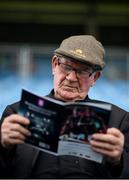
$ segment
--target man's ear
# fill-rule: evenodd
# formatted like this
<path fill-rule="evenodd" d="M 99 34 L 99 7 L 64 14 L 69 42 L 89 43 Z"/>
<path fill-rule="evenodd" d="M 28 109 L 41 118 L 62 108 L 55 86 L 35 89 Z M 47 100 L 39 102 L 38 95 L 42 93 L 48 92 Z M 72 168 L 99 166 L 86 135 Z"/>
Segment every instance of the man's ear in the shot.
<path fill-rule="evenodd" d="M 98 72 L 95 72 L 93 81 L 91 85 L 92 87 L 95 83 L 99 78 L 101 76 L 101 72 L 100 71 L 96 71 Z"/>
<path fill-rule="evenodd" d="M 52 58 L 52 74 L 54 75 L 56 68 L 58 64 L 58 59 L 56 55 L 55 54 Z"/>
<path fill-rule="evenodd" d="M 95 81 L 98 80 L 101 75 L 101 72 L 99 71 L 97 71 L 94 76 L 94 79 Z"/>

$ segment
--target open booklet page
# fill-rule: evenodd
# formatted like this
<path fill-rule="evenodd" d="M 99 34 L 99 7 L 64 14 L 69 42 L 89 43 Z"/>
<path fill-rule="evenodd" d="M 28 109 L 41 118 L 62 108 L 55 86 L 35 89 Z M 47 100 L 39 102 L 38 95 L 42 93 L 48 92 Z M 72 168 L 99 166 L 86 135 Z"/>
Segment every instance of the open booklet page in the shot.
<path fill-rule="evenodd" d="M 67 103 L 63 102 L 47 97 L 41 97 L 25 90 L 22 90 L 22 92 L 19 110 L 19 114 L 26 117 L 30 120 L 30 124 L 27 128 L 31 131 L 31 136 L 25 140 L 26 143 L 49 153 L 56 155 L 67 155 L 76 156 L 87 159 L 95 161 L 101 163 L 103 158 L 101 154 L 92 151 L 89 141 L 93 133 L 106 133 L 107 128 L 111 110 L 111 105 L 107 103 L 83 102 Z"/>

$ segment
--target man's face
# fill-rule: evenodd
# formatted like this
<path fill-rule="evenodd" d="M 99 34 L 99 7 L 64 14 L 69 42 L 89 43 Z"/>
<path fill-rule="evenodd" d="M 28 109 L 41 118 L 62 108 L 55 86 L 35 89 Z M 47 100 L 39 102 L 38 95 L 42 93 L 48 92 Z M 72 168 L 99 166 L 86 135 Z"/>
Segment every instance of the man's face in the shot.
<path fill-rule="evenodd" d="M 55 98 L 65 101 L 70 101 L 83 100 L 87 95 L 90 88 L 100 76 L 100 72 L 97 72 L 93 73 L 93 69 L 84 64 L 84 63 L 72 61 L 69 59 L 65 57 L 59 57 L 55 55 L 52 59 L 52 70 L 54 77 L 54 94 Z"/>

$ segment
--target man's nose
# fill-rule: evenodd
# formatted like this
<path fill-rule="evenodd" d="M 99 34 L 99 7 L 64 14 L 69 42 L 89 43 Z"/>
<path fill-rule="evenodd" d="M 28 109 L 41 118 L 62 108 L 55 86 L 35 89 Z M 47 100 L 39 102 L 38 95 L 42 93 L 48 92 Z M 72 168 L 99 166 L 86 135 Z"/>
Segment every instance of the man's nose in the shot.
<path fill-rule="evenodd" d="M 71 70 L 70 72 L 66 77 L 68 80 L 73 81 L 77 81 L 78 80 L 76 71 L 75 70 Z"/>

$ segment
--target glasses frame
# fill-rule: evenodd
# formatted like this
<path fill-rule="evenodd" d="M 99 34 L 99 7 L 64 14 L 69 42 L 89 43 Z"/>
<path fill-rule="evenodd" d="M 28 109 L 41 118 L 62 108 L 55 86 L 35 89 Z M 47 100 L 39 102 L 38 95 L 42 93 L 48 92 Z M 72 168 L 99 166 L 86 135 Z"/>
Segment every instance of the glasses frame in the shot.
<path fill-rule="evenodd" d="M 58 66 L 60 67 L 61 64 L 65 66 L 67 70 L 68 67 L 69 71 L 70 72 L 64 72 L 66 71 L 64 67 L 64 69 L 62 68 L 64 71 L 63 72 L 67 74 L 70 74 L 73 70 L 75 72 L 78 78 L 82 79 L 86 78 L 84 79 L 89 78 L 90 78 L 95 71 L 92 67 L 91 70 L 92 68 L 92 72 L 87 71 L 89 70 L 85 71 L 87 70 L 83 70 L 79 69 L 81 70 L 72 67 L 71 65 L 63 63 L 62 61 L 61 63 L 61 58 L 57 57 L 58 59 Z M 79 72 L 84 71 L 86 72 L 88 76 L 85 75 L 83 76 L 78 72 L 81 71 Z"/>

